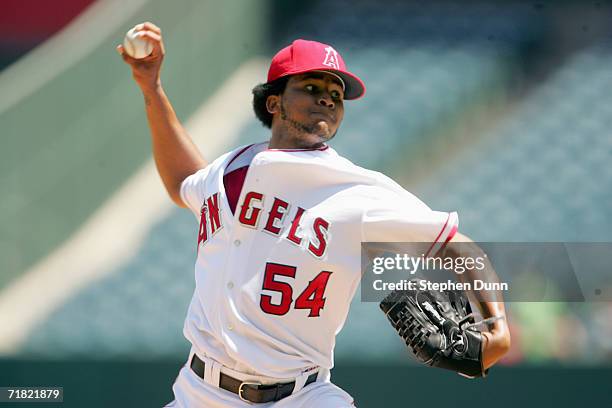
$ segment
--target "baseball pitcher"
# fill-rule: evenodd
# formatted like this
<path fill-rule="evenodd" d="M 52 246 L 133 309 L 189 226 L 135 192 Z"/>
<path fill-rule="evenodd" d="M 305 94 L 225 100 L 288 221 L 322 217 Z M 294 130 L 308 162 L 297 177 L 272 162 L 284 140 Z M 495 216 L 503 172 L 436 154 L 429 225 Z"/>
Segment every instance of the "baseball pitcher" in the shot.
<path fill-rule="evenodd" d="M 385 175 L 356 166 L 326 144 L 335 136 L 343 120 L 345 101 L 359 99 L 366 93 L 363 81 L 348 70 L 340 53 L 330 45 L 299 39 L 278 52 L 271 61 L 266 82 L 253 87 L 253 106 L 256 116 L 270 131 L 269 141 L 236 148 L 211 162 L 206 162 L 180 123 L 161 85 L 160 74 L 164 51 L 161 29 L 149 22 L 138 25 L 136 31 L 154 46 L 152 54 L 140 60 L 128 56 L 122 46 L 117 47 L 143 94 L 157 170 L 172 201 L 194 213 L 199 224 L 195 270 L 196 287 L 184 325 L 184 334 L 193 347 L 173 386 L 174 399 L 168 407 L 354 407 L 353 397 L 330 382 L 335 338 L 344 323 L 361 276 L 360 242 L 432 242 L 441 251 L 449 241 L 471 241 L 457 232 L 458 214 L 434 211 Z M 429 301 L 429 307 L 409 293 L 397 293 L 380 306 L 406 343 L 425 364 L 449 368 L 472 377 L 481 376 L 509 349 L 509 337 L 503 302 L 482 302 L 481 315 L 491 321 L 490 331 L 478 331 L 465 325 L 466 305 L 453 297 Z"/>

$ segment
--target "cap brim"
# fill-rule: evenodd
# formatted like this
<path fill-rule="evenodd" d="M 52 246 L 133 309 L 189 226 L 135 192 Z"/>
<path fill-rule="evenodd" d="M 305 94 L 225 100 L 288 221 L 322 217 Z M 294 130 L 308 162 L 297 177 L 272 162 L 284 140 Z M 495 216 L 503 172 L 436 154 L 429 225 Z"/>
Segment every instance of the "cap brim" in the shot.
<path fill-rule="evenodd" d="M 344 99 L 349 100 L 353 100 L 358 99 L 364 96 L 366 90 L 365 86 L 363 82 L 360 78 L 353 74 L 349 72 L 340 71 L 334 70 L 329 70 L 342 78 L 345 83 Z"/>

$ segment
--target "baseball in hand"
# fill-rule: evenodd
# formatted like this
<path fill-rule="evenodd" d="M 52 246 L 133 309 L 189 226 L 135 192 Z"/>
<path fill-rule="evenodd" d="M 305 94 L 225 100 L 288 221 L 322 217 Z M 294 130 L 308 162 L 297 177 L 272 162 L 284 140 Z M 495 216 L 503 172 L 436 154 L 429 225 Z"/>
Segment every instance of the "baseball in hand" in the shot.
<path fill-rule="evenodd" d="M 134 58 L 139 59 L 145 58 L 151 54 L 153 50 L 153 46 L 151 42 L 148 41 L 144 38 L 139 35 L 139 32 L 135 31 L 136 27 L 134 27 L 127 32 L 124 38 L 123 46 L 127 54 Z"/>

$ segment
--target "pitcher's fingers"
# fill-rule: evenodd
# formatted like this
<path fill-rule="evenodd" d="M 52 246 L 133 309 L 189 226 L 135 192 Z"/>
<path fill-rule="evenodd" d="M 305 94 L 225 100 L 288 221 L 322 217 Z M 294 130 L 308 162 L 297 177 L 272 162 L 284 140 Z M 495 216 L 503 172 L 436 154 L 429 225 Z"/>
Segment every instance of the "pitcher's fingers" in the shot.
<path fill-rule="evenodd" d="M 158 43 L 162 41 L 161 35 L 158 34 L 152 31 L 144 30 L 146 31 L 142 31 L 138 32 L 136 36 L 149 39 L 150 41 L 151 39 L 153 43 Z"/>
<path fill-rule="evenodd" d="M 124 45 L 118 45 L 116 48 L 117 51 L 121 56 L 124 61 L 130 65 L 131 65 L 138 60 L 133 58 L 126 52 L 124 47 L 122 46 Z"/>
<path fill-rule="evenodd" d="M 153 46 L 153 50 L 151 55 L 154 56 L 164 53 L 164 49 L 162 39 L 160 35 L 155 33 L 151 31 L 142 31 L 138 33 L 138 36 L 146 40 L 151 42 Z"/>
<path fill-rule="evenodd" d="M 126 59 L 130 57 L 129 56 L 125 50 L 124 46 L 120 44 L 116 46 L 116 50 L 118 53 L 126 63 L 128 63 L 130 62 Z"/>
<path fill-rule="evenodd" d="M 152 31 L 156 33 L 157 34 L 161 35 L 161 29 L 153 23 L 148 21 L 143 23 L 142 23 L 135 26 L 135 31 Z"/>

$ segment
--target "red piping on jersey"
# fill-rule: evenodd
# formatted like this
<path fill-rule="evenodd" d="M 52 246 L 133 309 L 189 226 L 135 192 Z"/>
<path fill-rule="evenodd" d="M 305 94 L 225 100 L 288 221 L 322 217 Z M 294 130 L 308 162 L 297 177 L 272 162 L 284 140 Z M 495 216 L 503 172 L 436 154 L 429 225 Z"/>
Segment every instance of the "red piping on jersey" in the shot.
<path fill-rule="evenodd" d="M 316 150 L 323 151 L 329 148 L 329 145 L 324 145 L 324 146 L 317 148 L 296 149 L 271 149 L 269 148 L 265 150 L 268 151 L 274 151 L 291 152 L 310 151 L 314 151 Z"/>
<path fill-rule="evenodd" d="M 448 236 L 448 237 L 444 243 L 441 249 L 445 247 L 448 242 L 454 237 L 458 229 L 457 225 L 454 225 L 451 231 Z"/>
<path fill-rule="evenodd" d="M 449 220 L 450 220 L 450 216 L 451 214 L 449 213 L 446 221 L 443 227 L 437 236 L 428 250 L 425 256 L 428 257 L 435 244 L 439 241 L 438 240 L 442 234 L 445 229 L 447 225 Z M 450 232 L 454 234 L 454 232 L 452 231 Z"/>
<path fill-rule="evenodd" d="M 237 158 L 248 149 L 254 145 L 254 143 L 243 148 L 237 155 L 232 158 L 226 166 L 227 169 L 236 158 Z"/>

